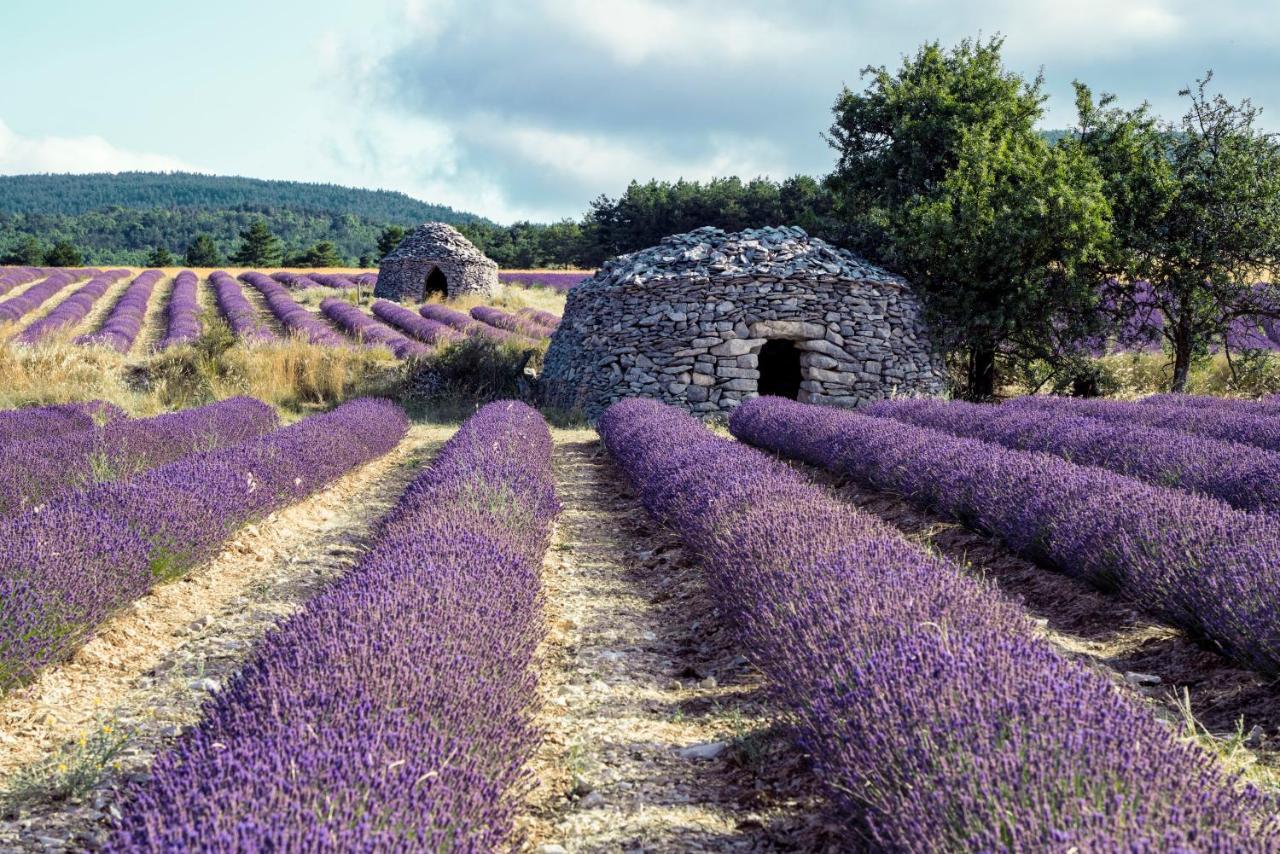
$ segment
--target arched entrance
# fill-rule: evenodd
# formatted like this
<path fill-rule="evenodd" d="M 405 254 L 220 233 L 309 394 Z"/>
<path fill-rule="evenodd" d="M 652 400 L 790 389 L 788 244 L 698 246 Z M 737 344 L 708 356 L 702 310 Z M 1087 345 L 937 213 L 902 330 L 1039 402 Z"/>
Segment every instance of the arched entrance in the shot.
<path fill-rule="evenodd" d="M 447 296 L 448 290 L 447 279 L 444 273 L 437 267 L 433 266 L 432 270 L 425 279 L 422 297 L 423 301 L 429 299 L 432 295 Z"/>
<path fill-rule="evenodd" d="M 796 399 L 800 390 L 801 377 L 800 353 L 792 340 L 772 339 L 765 342 L 759 353 L 758 370 L 760 375 L 757 388 L 759 394 Z"/>

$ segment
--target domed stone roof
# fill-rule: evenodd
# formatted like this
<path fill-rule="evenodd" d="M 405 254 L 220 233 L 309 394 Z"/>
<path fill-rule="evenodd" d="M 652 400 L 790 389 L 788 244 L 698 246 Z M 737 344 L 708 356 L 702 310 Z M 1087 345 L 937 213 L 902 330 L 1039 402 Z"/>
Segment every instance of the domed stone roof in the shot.
<path fill-rule="evenodd" d="M 450 260 L 459 262 L 479 264 L 496 268 L 497 264 L 486 256 L 455 228 L 444 223 L 428 222 L 417 227 L 402 239 L 395 249 L 383 258 L 383 262 L 403 260 Z"/>
<path fill-rule="evenodd" d="M 800 227 L 768 227 L 732 233 L 710 226 L 666 237 L 656 246 L 616 257 L 604 265 L 589 282 L 604 286 L 695 279 L 721 279 L 770 277 L 780 279 L 802 278 L 823 281 L 878 281 L 905 284 L 902 279 L 849 252 L 808 234 Z"/>

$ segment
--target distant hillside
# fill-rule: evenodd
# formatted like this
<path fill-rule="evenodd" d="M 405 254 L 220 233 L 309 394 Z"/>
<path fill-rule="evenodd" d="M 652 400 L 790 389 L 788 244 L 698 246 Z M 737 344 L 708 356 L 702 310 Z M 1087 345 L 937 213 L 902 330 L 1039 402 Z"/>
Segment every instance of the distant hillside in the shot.
<path fill-rule="evenodd" d="M 198 234 L 209 234 L 224 258 L 237 248 L 240 231 L 260 217 L 278 237 L 287 255 L 298 254 L 322 240 L 333 242 L 347 264 L 376 256 L 376 238 L 387 224 L 410 226 L 429 220 L 485 229 L 490 223 L 477 215 L 423 202 L 398 192 L 366 190 L 332 185 L 191 174 L 134 172 L 117 174 L 0 176 L 0 257 L 33 236 L 45 249 L 58 241 L 67 241 L 83 253 L 86 264 L 141 264 L 153 248 L 163 247 L 179 258 Z"/>
<path fill-rule="evenodd" d="M 0 176 L 0 212 L 76 215 L 113 206 L 138 209 L 161 208 L 242 209 L 263 210 L 272 208 L 343 213 L 378 221 L 407 222 L 441 221 L 456 225 L 481 220 L 477 215 L 456 211 L 448 206 L 429 204 L 395 191 L 359 189 L 335 185 L 181 173 L 128 172 L 112 174 Z"/>

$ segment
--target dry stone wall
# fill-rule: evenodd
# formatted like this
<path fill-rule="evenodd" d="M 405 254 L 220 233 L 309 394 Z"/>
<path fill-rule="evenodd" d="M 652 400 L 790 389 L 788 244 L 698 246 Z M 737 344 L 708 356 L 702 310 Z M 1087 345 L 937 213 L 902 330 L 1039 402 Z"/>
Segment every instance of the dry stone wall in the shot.
<path fill-rule="evenodd" d="M 794 228 L 753 229 L 731 235 L 710 227 L 665 239 L 659 246 L 615 259 L 570 292 L 563 319 L 551 342 L 541 380 L 548 403 L 581 410 L 592 420 L 615 400 L 636 396 L 656 398 L 708 417 L 726 413 L 758 392 L 761 347 L 769 340 L 789 340 L 800 353 L 800 400 L 848 407 L 893 395 L 935 395 L 945 390 L 945 368 L 931 341 L 917 301 L 904 280 Z"/>

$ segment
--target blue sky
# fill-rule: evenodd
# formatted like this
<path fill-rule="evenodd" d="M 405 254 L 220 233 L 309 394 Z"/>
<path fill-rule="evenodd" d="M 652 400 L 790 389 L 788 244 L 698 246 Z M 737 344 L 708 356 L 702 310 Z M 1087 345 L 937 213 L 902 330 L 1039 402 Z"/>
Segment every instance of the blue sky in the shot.
<path fill-rule="evenodd" d="M 1071 80 L 1078 78 L 1133 105 L 1145 99 L 1169 119 L 1183 112 L 1175 92 L 1212 66 L 1216 87 L 1232 98 L 1252 97 L 1268 130 L 1280 130 L 1280 0 L 974 0 L 669 2 L 665 0 L 468 0 L 221 0 L 215 3 L 178 0 L 0 0 L 0 28 L 6 48 L 0 66 L 0 173 L 178 169 L 389 188 L 505 221 L 579 216 L 598 194 L 618 195 L 630 179 L 825 173 L 834 159 L 819 135 L 830 122 L 830 106 L 842 85 L 859 86 L 859 70 L 869 64 L 895 65 L 923 41 L 1003 32 L 1007 65 L 1030 76 L 1043 68 L 1051 100 L 1045 126 L 1064 127 L 1072 122 Z"/>

